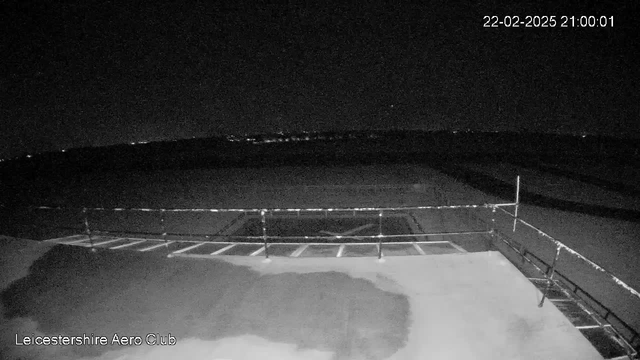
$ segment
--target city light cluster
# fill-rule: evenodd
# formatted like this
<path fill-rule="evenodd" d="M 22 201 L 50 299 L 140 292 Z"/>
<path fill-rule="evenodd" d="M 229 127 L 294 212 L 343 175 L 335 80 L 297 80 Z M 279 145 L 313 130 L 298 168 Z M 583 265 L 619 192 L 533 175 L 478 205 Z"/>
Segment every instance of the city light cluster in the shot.
<path fill-rule="evenodd" d="M 340 132 L 316 132 L 304 131 L 297 133 L 287 133 L 280 131 L 270 134 L 231 134 L 223 135 L 222 140 L 229 142 L 246 143 L 255 145 L 279 143 L 312 142 L 310 141 L 330 141 L 350 139 L 373 139 L 381 136 L 376 130 L 363 132 L 358 131 L 338 133 Z M 593 141 L 599 135 L 584 131 L 575 131 L 566 133 L 558 133 L 555 135 L 564 135 Z M 491 133 L 502 133 L 498 130 L 488 131 L 479 131 L 466 128 L 467 129 L 445 130 L 444 131 L 454 135 L 459 134 Z M 176 142 L 186 140 L 184 139 L 173 139 L 169 140 L 148 140 L 132 141 L 126 144 L 131 146 L 148 144 L 152 142 Z M 14 160 L 25 159 L 30 159 L 39 155 L 37 154 L 25 154 L 13 157 L 5 158 L 0 158 L 0 163 Z M 61 149 L 57 152 L 66 153 L 72 149 Z M 194 139 L 197 137 L 192 137 L 189 139 Z"/>
<path fill-rule="evenodd" d="M 376 138 L 380 136 L 375 133 L 360 134 L 350 133 L 333 133 L 311 132 L 305 131 L 301 133 L 291 134 L 287 134 L 283 132 L 278 132 L 274 134 L 248 135 L 226 135 L 225 137 L 226 141 L 233 142 L 241 142 L 259 145 L 260 144 L 297 142 L 316 141 L 326 141 L 363 138 Z"/>

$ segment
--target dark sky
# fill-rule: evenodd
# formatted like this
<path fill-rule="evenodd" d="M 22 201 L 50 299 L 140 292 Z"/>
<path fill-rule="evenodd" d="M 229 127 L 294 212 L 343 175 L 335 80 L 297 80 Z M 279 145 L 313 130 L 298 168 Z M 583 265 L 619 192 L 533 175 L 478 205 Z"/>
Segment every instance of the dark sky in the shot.
<path fill-rule="evenodd" d="M 554 1 L 532 1 L 502 6 L 491 0 L 452 6 L 450 1 L 435 2 L 369 1 L 352 6 L 346 1 L 319 1 L 300 6 L 269 5 L 261 2 L 171 1 L 37 1 L 11 0 L 0 4 L 0 30 L 2 38 L 0 157 L 38 151 L 145 140 L 157 140 L 231 133 L 382 128 L 505 130 L 557 132 L 588 132 L 640 138 L 640 117 L 637 1 L 620 1 L 615 5 L 593 5 L 594 1 L 581 1 L 579 6 L 556 6 Z M 484 28 L 484 15 L 557 15 L 598 15 L 614 16 L 614 27 L 594 29 L 576 28 Z"/>

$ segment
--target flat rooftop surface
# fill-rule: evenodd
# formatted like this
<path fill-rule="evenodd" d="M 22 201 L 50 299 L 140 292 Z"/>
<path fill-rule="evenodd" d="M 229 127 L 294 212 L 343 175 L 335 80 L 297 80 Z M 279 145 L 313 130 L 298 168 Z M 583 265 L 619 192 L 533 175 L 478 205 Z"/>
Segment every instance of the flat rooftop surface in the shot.
<path fill-rule="evenodd" d="M 10 358 L 61 359 L 93 358 L 100 359 L 282 359 L 603 359 L 590 343 L 551 302 L 538 308 L 541 293 L 499 252 L 388 257 L 382 263 L 371 257 L 341 258 L 297 258 L 275 257 L 267 264 L 262 257 L 228 256 L 206 259 L 176 256 L 168 259 L 163 253 L 100 249 L 94 254 L 89 248 L 2 238 L 0 252 L 3 319 L 0 326 L 2 337 L 1 352 Z M 19 346 L 15 343 L 27 337 L 46 335 L 80 336 L 84 334 L 108 337 L 108 345 L 54 346 Z M 113 342 L 114 337 L 141 337 L 142 345 L 123 346 Z M 169 332 L 175 340 L 175 345 L 147 345 L 145 341 L 167 342 Z"/>

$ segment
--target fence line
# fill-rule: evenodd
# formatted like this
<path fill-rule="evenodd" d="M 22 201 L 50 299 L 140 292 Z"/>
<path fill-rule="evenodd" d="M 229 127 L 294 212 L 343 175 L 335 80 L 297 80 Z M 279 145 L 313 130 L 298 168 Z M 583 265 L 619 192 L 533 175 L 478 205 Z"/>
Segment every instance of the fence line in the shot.
<path fill-rule="evenodd" d="M 604 321 L 607 322 L 607 317 L 611 315 L 619 322 L 617 326 L 621 326 L 625 329 L 627 336 L 622 336 L 618 329 L 612 327 L 618 342 L 622 344 L 629 358 L 636 358 L 638 351 L 637 347 L 640 336 L 636 330 L 612 311 L 611 309 L 605 306 L 565 276 L 556 271 L 556 267 L 562 250 L 566 250 L 570 254 L 579 259 L 593 268 L 609 277 L 615 283 L 636 298 L 640 300 L 640 293 L 620 279 L 612 273 L 552 236 L 546 233 L 539 228 L 518 217 L 518 211 L 520 200 L 520 178 L 518 175 L 516 187 L 516 200 L 514 214 L 501 207 L 513 205 L 498 205 L 492 206 L 491 229 L 491 234 L 506 244 L 543 275 L 547 283 L 542 293 L 542 298 L 538 306 L 542 307 L 547 295 L 553 284 L 557 284 L 557 280 L 553 280 L 556 273 L 571 284 L 573 285 L 576 296 L 580 297 L 577 292 L 579 288 L 584 295 L 605 310 Z M 506 236 L 496 229 L 496 218 L 495 213 L 498 209 L 514 220 L 512 231 L 516 233 L 516 224 L 520 223 L 529 228 L 537 232 L 538 236 L 546 239 L 555 245 L 555 255 L 550 265 L 541 261 L 547 267 L 545 272 L 527 258 L 527 251 L 519 251 L 525 248 L 521 245 L 521 249 L 517 249 Z M 528 252 L 539 260 L 541 260 L 534 253 Z M 602 326 L 601 320 L 596 319 L 596 322 Z M 596 309 L 596 313 L 602 315 Z"/>
<path fill-rule="evenodd" d="M 557 263 L 562 249 L 580 259 L 591 267 L 609 276 L 616 284 L 640 300 L 640 293 L 612 273 L 552 236 L 518 216 L 518 210 L 520 203 L 520 180 L 518 176 L 516 187 L 515 202 L 459 205 L 450 205 L 449 201 L 433 187 L 433 192 L 436 200 L 444 205 L 385 207 L 352 207 L 278 208 L 127 208 L 85 207 L 81 208 L 67 207 L 43 206 L 31 207 L 40 210 L 82 210 L 85 230 L 93 246 L 92 232 L 89 226 L 88 216 L 89 212 L 113 211 L 118 212 L 128 211 L 135 212 L 161 212 L 162 217 L 167 212 L 183 213 L 187 212 L 232 213 L 241 213 L 240 216 L 245 216 L 250 213 L 260 214 L 262 235 L 256 236 L 242 236 L 212 235 L 216 237 L 233 238 L 231 237 L 261 240 L 265 247 L 265 258 L 269 258 L 268 248 L 270 239 L 275 240 L 284 240 L 303 239 L 307 240 L 352 238 L 357 239 L 378 239 L 378 258 L 381 259 L 382 253 L 383 239 L 392 238 L 450 235 L 490 234 L 502 238 L 496 228 L 496 211 L 499 210 L 513 219 L 513 231 L 516 232 L 516 224 L 519 223 L 533 230 L 556 246 L 555 256 L 551 265 L 543 274 L 548 282 L 539 305 L 542 306 L 552 283 Z M 275 213 L 283 213 L 322 212 L 327 213 L 354 212 L 376 212 L 381 221 L 383 212 L 404 211 L 409 213 L 420 210 L 479 209 L 492 209 L 492 214 L 487 231 L 474 231 L 429 233 L 399 234 L 393 235 L 383 234 L 381 225 L 377 235 L 299 236 L 268 236 L 266 217 Z M 331 186 L 301 186 L 298 188 L 331 188 Z M 164 227 L 164 218 L 160 221 L 163 228 L 162 235 L 166 238 L 167 233 Z M 504 207 L 514 206 L 514 213 L 508 212 Z M 476 214 L 468 214 L 470 218 L 478 219 Z M 372 185 L 369 187 L 378 188 L 383 185 Z M 287 186 L 280 189 L 292 189 Z M 335 186 L 339 188 L 346 186 Z"/>
<path fill-rule="evenodd" d="M 491 231 L 464 231 L 460 232 L 448 232 L 426 233 L 394 234 L 359 235 L 350 235 L 318 236 L 310 235 L 288 236 L 266 235 L 266 239 L 283 240 L 299 240 L 303 239 L 310 240 L 326 239 L 330 240 L 343 239 L 367 239 L 390 238 L 405 238 L 431 236 L 445 236 L 468 235 L 476 235 L 485 234 L 490 235 Z M 265 235 L 196 235 L 201 236 L 208 236 L 214 238 L 230 239 L 237 238 L 252 240 L 264 240 Z M 97 230 L 99 231 L 92 231 L 92 233 L 100 232 L 101 233 L 126 233 L 128 232 L 108 231 Z M 168 235 L 181 235 L 183 234 L 164 233 Z"/>
<path fill-rule="evenodd" d="M 89 211 L 128 211 L 151 212 L 196 212 L 229 213 L 237 212 L 242 213 L 259 213 L 263 219 L 267 213 L 290 212 L 372 212 L 395 211 L 434 210 L 457 209 L 469 209 L 488 208 L 500 210 L 514 219 L 514 223 L 518 222 L 538 232 L 539 235 L 549 240 L 557 246 L 556 259 L 559 255 L 559 250 L 563 249 L 582 260 L 595 269 L 606 274 L 616 283 L 639 299 L 640 293 L 629 285 L 610 272 L 560 241 L 549 235 L 540 229 L 506 210 L 502 207 L 511 206 L 519 207 L 519 195 L 516 196 L 518 202 L 510 203 L 458 205 L 407 206 L 401 207 L 356 207 L 334 208 L 124 208 L 84 207 L 82 211 L 84 215 L 85 229 L 88 236 L 92 239 L 87 217 Z M 256 238 L 263 239 L 290 239 L 294 238 L 313 239 L 328 238 L 324 236 L 305 236 L 293 237 L 267 236 L 263 220 L 263 235 Z M 410 237 L 421 236 L 479 234 L 487 232 L 453 232 L 451 233 L 430 233 L 405 235 Z M 364 236 L 344 236 L 351 238 L 374 238 L 403 237 L 403 234 L 393 235 L 380 234 L 376 235 Z M 73 207 L 61 207 L 39 206 L 35 209 L 46 210 L 73 210 Z M 492 218 L 492 227 L 490 232 L 495 232 L 495 218 Z M 250 235 L 243 238 L 252 238 Z"/>
<path fill-rule="evenodd" d="M 230 212 L 259 213 L 263 211 L 266 213 L 283 212 L 351 212 L 356 211 L 365 212 L 394 211 L 429 210 L 460 209 L 491 208 L 499 206 L 512 206 L 516 203 L 505 203 L 503 204 L 478 204 L 468 205 L 416 206 L 394 207 L 346 207 L 324 208 L 120 208 L 88 207 L 81 208 L 67 207 L 38 206 L 34 209 L 47 210 L 64 210 L 85 209 L 88 211 L 128 211 L 151 212 L 201 212 L 224 213 Z"/>
<path fill-rule="evenodd" d="M 387 243 L 382 239 L 433 236 L 469 235 L 484 234 L 490 234 L 490 230 L 480 231 L 466 231 L 427 233 L 393 234 L 382 234 L 382 218 L 384 212 L 402 211 L 407 212 L 418 210 L 472 209 L 490 208 L 499 205 L 507 206 L 511 204 L 474 204 L 472 205 L 450 205 L 383 207 L 356 207 L 334 208 L 122 208 L 86 207 L 82 208 L 83 220 L 86 233 L 89 237 L 93 250 L 93 232 L 89 225 L 89 215 L 90 211 L 137 212 L 159 212 L 161 216 L 159 221 L 162 229 L 162 237 L 167 240 L 164 215 L 169 212 L 180 212 L 241 213 L 241 216 L 250 213 L 259 214 L 260 218 L 262 234 L 258 236 L 243 236 L 213 235 L 213 237 L 228 238 L 241 238 L 251 240 L 262 240 L 265 247 L 265 257 L 268 261 L 269 255 L 268 248 L 270 240 L 318 240 L 351 238 L 360 240 L 367 239 L 378 239 L 378 259 L 382 261 L 382 246 Z M 344 213 L 353 212 L 376 212 L 379 218 L 378 235 L 346 235 L 324 236 L 268 236 L 266 219 L 268 214 L 279 213 L 293 213 L 299 213 L 304 212 Z M 75 210 L 71 207 L 38 206 L 34 209 L 43 210 Z"/>
<path fill-rule="evenodd" d="M 615 283 L 624 288 L 640 300 L 640 292 L 634 289 L 609 271 L 603 268 L 599 265 L 563 243 L 562 242 L 547 234 L 538 228 L 506 211 L 498 206 L 495 207 L 500 210 L 501 210 L 516 221 L 538 232 L 539 235 L 555 244 L 557 249 L 563 249 L 582 260 L 595 269 L 608 275 Z"/>
<path fill-rule="evenodd" d="M 259 239 L 276 238 L 267 236 L 264 218 L 267 213 L 288 212 L 371 212 L 396 211 L 434 210 L 490 208 L 494 211 L 498 209 L 514 219 L 514 223 L 518 222 L 538 232 L 538 234 L 554 243 L 557 249 L 556 258 L 559 254 L 559 249 L 563 249 L 584 261 L 595 269 L 609 275 L 611 279 L 636 297 L 640 299 L 640 293 L 613 274 L 558 240 L 544 232 L 540 229 L 524 220 L 502 208 L 508 206 L 513 206 L 517 209 L 519 205 L 519 177 L 516 195 L 516 202 L 512 203 L 457 205 L 406 206 L 400 207 L 372 207 L 318 208 L 119 208 L 87 207 L 81 208 L 85 218 L 86 231 L 91 240 L 91 233 L 89 229 L 87 217 L 89 211 L 128 211 L 151 212 L 196 212 L 229 213 L 237 212 L 244 213 L 260 213 L 262 220 L 264 233 Z M 74 208 L 66 207 L 39 206 L 35 209 L 48 210 L 73 210 Z M 493 217 L 491 232 L 495 232 L 495 217 Z M 413 234 L 410 236 L 432 236 L 435 234 Z M 388 235 L 379 234 L 371 237 L 384 237 Z M 305 237 L 311 239 L 324 238 L 326 237 Z M 400 237 L 398 234 L 392 237 Z"/>

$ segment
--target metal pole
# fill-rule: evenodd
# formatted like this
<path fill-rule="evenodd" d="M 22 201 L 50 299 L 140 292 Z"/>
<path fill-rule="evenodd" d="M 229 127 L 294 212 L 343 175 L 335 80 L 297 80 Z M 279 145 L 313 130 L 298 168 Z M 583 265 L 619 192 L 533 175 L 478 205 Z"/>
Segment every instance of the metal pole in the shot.
<path fill-rule="evenodd" d="M 549 272 L 548 277 L 547 285 L 544 292 L 541 300 L 538 306 L 542 307 L 552 283 L 555 272 L 555 267 L 560 254 L 561 248 L 559 245 L 556 249 L 556 253 Z"/>
<path fill-rule="evenodd" d="M 166 228 L 165 221 L 165 211 L 163 208 L 162 211 L 160 213 L 160 222 L 162 234 L 162 236 L 165 242 L 165 247 L 168 248 L 168 244 Z"/>
<path fill-rule="evenodd" d="M 83 212 L 85 231 L 86 233 L 89 238 L 91 249 L 94 253 L 97 250 L 94 248 L 94 244 L 91 231 L 89 226 L 88 217 L 88 210 L 87 208 L 83 208 Z"/>
<path fill-rule="evenodd" d="M 383 213 L 381 210 L 379 213 L 379 235 L 378 254 L 378 259 L 381 259 L 382 255 L 382 219 Z"/>
<path fill-rule="evenodd" d="M 515 209 L 514 216 L 515 214 L 513 225 L 513 232 L 517 231 L 516 230 L 517 219 L 518 217 L 519 200 L 520 194 L 519 196 L 520 190 L 520 177 L 518 174 L 517 178 L 516 191 Z"/>
<path fill-rule="evenodd" d="M 268 249 L 268 241 L 266 229 L 265 209 L 261 210 L 261 215 L 262 231 L 265 249 L 265 258 L 267 259 L 269 258 Z"/>
<path fill-rule="evenodd" d="M 495 231 L 495 222 L 496 224 L 495 218 L 496 212 L 496 208 L 494 205 L 492 208 L 492 223 L 491 232 L 494 233 Z"/>

